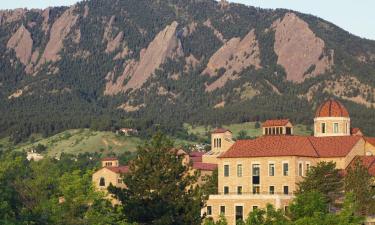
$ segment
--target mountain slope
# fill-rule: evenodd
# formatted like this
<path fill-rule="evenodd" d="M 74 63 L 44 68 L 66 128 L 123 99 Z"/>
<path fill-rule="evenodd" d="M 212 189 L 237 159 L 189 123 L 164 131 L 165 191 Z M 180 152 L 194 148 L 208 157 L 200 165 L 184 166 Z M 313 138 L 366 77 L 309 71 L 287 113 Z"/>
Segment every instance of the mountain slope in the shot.
<path fill-rule="evenodd" d="M 147 133 L 156 129 L 161 129 L 179 136 L 187 135 L 183 122 L 205 125 L 261 120 L 272 117 L 289 117 L 299 123 L 310 124 L 315 106 L 329 96 L 342 99 L 351 112 L 354 125 L 364 127 L 366 133 L 374 132 L 375 54 L 375 42 L 359 38 L 320 18 L 287 10 L 265 10 L 238 4 L 231 4 L 209 0 L 168 0 L 164 1 L 146 0 L 92 0 L 82 2 L 70 7 L 58 7 L 41 10 L 26 10 L 0 11 L 0 113 L 0 136 L 12 135 L 14 141 L 20 141 L 35 132 L 49 135 L 65 129 L 79 128 L 110 129 L 119 126 L 135 126 Z"/>

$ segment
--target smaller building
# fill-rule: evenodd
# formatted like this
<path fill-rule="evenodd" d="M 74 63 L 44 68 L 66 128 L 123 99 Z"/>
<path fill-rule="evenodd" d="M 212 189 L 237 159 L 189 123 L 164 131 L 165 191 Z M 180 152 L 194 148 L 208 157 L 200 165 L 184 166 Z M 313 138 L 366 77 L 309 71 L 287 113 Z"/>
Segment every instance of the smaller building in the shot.
<path fill-rule="evenodd" d="M 128 166 L 120 166 L 119 163 L 118 159 L 114 157 L 109 157 L 111 158 L 104 158 L 101 160 L 102 168 L 95 172 L 93 175 L 92 179 L 95 186 L 97 190 L 98 190 L 106 192 L 109 185 L 112 184 L 112 185 L 121 188 L 127 187 L 126 186 L 123 181 L 122 176 L 124 174 L 128 172 L 129 170 Z"/>
<path fill-rule="evenodd" d="M 233 139 L 231 131 L 227 129 L 221 128 L 216 128 L 211 134 L 211 150 L 202 156 L 202 160 L 205 164 L 206 163 L 218 164 L 218 160 L 217 157 L 228 150 L 235 142 Z"/>
<path fill-rule="evenodd" d="M 35 161 L 39 161 L 43 159 L 44 157 L 44 156 L 38 153 L 34 150 L 31 150 L 27 152 L 27 157 L 26 157 L 28 161 L 32 161 L 31 160 Z"/>
<path fill-rule="evenodd" d="M 120 133 L 125 135 L 126 136 L 133 136 L 138 135 L 138 131 L 137 129 L 129 128 L 121 128 L 119 131 Z"/>
<path fill-rule="evenodd" d="M 293 126 L 289 119 L 280 119 L 278 120 L 266 120 L 262 125 L 263 135 L 293 135 Z"/>

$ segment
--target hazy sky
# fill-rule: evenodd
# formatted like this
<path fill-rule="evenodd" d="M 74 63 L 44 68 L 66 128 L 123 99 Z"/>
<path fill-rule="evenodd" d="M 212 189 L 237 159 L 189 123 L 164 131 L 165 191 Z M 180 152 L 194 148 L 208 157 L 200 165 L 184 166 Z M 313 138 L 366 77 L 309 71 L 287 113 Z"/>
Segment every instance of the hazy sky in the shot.
<path fill-rule="evenodd" d="M 327 20 L 335 24 L 356 35 L 375 40 L 375 0 L 231 0 L 234 2 L 238 2 L 249 5 L 262 7 L 263 8 L 285 8 L 315 15 Z M 44 8 L 51 6 L 69 5 L 74 4 L 78 0 L 0 0 L 0 9 L 26 8 Z"/>

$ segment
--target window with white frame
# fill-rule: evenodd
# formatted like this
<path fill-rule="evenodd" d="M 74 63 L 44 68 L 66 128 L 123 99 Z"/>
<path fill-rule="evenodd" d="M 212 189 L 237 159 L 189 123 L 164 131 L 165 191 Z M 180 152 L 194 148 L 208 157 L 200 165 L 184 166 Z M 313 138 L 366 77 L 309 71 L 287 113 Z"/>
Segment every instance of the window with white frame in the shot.
<path fill-rule="evenodd" d="M 339 124 L 337 123 L 332 124 L 335 125 L 333 127 L 333 131 L 335 134 L 339 133 Z"/>
<path fill-rule="evenodd" d="M 238 177 L 242 177 L 242 170 L 243 172 L 242 168 L 242 164 L 238 164 L 237 167 L 237 175 Z"/>
<path fill-rule="evenodd" d="M 275 164 L 273 163 L 269 163 L 269 176 L 275 176 Z"/>
<path fill-rule="evenodd" d="M 304 163 L 300 162 L 298 164 L 298 176 L 303 176 L 303 164 Z"/>
<path fill-rule="evenodd" d="M 289 163 L 285 162 L 283 164 L 283 174 L 284 176 L 288 176 L 289 174 Z"/>
<path fill-rule="evenodd" d="M 229 177 L 229 165 L 224 165 L 224 177 Z"/>

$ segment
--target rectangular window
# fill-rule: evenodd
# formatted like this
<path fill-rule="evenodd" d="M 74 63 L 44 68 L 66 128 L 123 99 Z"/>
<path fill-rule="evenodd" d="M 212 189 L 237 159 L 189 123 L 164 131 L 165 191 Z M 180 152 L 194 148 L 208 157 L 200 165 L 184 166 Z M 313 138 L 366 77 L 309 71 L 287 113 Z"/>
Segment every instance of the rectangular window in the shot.
<path fill-rule="evenodd" d="M 275 187 L 273 186 L 269 186 L 269 194 L 273 195 L 275 192 Z"/>
<path fill-rule="evenodd" d="M 238 164 L 237 167 L 237 175 L 238 177 L 242 177 L 242 164 Z"/>
<path fill-rule="evenodd" d="M 235 209 L 235 218 L 237 224 L 237 221 L 243 221 L 243 206 L 236 206 Z"/>
<path fill-rule="evenodd" d="M 289 187 L 288 186 L 284 186 L 283 189 L 283 193 L 286 195 L 290 194 L 289 193 Z"/>
<path fill-rule="evenodd" d="M 212 206 L 207 206 L 207 214 L 208 216 L 212 215 Z"/>
<path fill-rule="evenodd" d="M 237 189 L 237 194 L 240 195 L 242 194 L 242 186 L 238 186 Z"/>
<path fill-rule="evenodd" d="M 322 123 L 321 126 L 321 131 L 323 134 L 326 133 L 326 123 Z"/>
<path fill-rule="evenodd" d="M 229 194 L 229 187 L 228 186 L 224 186 L 224 194 Z"/>
<path fill-rule="evenodd" d="M 220 206 L 220 213 L 221 215 L 225 215 L 225 206 Z"/>
<path fill-rule="evenodd" d="M 310 168 L 310 163 L 306 163 L 306 172 L 307 174 Z"/>
<path fill-rule="evenodd" d="M 252 167 L 252 183 L 253 185 L 257 185 L 260 184 L 260 165 L 258 164 L 253 164 Z"/>
<path fill-rule="evenodd" d="M 253 211 L 259 208 L 257 207 L 259 206 L 254 206 L 256 205 L 252 206 Z"/>
<path fill-rule="evenodd" d="M 253 194 L 260 194 L 260 186 L 256 185 L 253 185 Z"/>
<path fill-rule="evenodd" d="M 283 163 L 283 174 L 284 176 L 288 176 L 289 172 L 289 164 L 287 163 Z"/>
<path fill-rule="evenodd" d="M 303 176 L 303 163 L 298 163 L 298 174 L 299 176 Z"/>
<path fill-rule="evenodd" d="M 334 123 L 334 133 L 338 133 L 339 131 L 339 124 L 338 123 Z"/>
<path fill-rule="evenodd" d="M 229 165 L 224 165 L 224 177 L 229 177 Z"/>
<path fill-rule="evenodd" d="M 274 176 L 275 174 L 275 164 L 271 163 L 270 165 L 269 163 L 269 176 Z"/>

